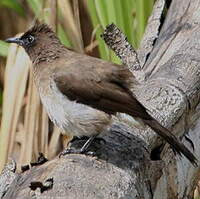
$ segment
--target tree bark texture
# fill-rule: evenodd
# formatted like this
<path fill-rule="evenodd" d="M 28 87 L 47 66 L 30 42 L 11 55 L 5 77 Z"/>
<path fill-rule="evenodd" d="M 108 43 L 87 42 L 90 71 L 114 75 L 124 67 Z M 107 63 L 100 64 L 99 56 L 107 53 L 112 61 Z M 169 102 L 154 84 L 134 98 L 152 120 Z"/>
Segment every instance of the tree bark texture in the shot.
<path fill-rule="evenodd" d="M 192 198 L 195 185 L 199 178 L 199 167 L 193 167 L 185 157 L 181 157 L 173 152 L 167 143 L 163 147 L 163 140 L 158 137 L 152 130 L 147 127 L 136 128 L 134 120 L 122 115 L 121 120 L 116 119 L 108 133 L 101 136 L 102 139 L 97 140 L 91 147 L 91 151 L 95 151 L 95 156 L 83 155 L 69 155 L 51 160 L 42 165 L 33 167 L 29 170 L 22 173 L 15 173 L 15 178 L 6 186 L 2 186 L 1 197 L 6 199 L 27 198 L 36 198 L 101 199 L 105 198 L 112 199 L 185 199 Z M 126 56 L 121 56 L 122 62 L 126 64 L 141 84 L 133 87 L 132 91 L 138 98 L 148 109 L 150 113 L 169 129 L 200 159 L 200 108 L 199 104 L 200 98 L 200 60 L 199 56 L 200 52 L 200 0 L 176 0 L 168 1 L 169 8 L 163 23 L 163 16 L 165 0 L 158 0 L 155 5 L 152 15 L 149 20 L 147 28 L 139 50 L 135 53 L 134 49 L 125 50 Z M 117 45 L 115 40 L 107 44 L 119 55 L 119 51 L 112 45 Z M 82 144 L 83 140 L 72 142 L 72 147 L 78 147 Z M 8 182 L 9 177 L 0 177 L 1 184 Z M 53 178 L 53 182 L 49 188 L 45 184 L 49 178 Z M 117 42 L 122 44 L 120 54 L 123 50 L 123 37 L 119 37 Z M 29 186 L 34 182 L 39 182 L 33 191 Z M 112 35 L 116 34 L 115 28 L 108 30 Z M 14 173 L 13 169 L 8 172 Z M 41 188 L 46 186 L 46 190 Z"/>

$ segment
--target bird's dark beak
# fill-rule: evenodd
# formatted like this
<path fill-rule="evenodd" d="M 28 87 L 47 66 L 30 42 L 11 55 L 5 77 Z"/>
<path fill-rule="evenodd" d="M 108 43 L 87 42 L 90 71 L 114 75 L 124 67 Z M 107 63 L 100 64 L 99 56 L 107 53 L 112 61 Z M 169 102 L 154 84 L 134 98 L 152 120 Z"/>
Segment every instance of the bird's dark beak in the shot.
<path fill-rule="evenodd" d="M 6 42 L 11 43 L 15 43 L 21 46 L 23 46 L 23 42 L 24 44 L 23 40 L 22 40 L 19 38 L 9 38 L 5 40 Z"/>

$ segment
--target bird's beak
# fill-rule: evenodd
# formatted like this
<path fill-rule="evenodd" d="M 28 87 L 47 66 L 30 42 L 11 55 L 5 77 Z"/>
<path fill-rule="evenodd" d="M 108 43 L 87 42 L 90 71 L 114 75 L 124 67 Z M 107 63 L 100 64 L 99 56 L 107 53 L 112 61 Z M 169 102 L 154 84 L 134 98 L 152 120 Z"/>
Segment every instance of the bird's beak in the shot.
<path fill-rule="evenodd" d="M 7 43 L 15 43 L 19 45 L 23 46 L 23 42 L 24 44 L 23 40 L 22 40 L 19 38 L 9 38 L 5 40 Z"/>

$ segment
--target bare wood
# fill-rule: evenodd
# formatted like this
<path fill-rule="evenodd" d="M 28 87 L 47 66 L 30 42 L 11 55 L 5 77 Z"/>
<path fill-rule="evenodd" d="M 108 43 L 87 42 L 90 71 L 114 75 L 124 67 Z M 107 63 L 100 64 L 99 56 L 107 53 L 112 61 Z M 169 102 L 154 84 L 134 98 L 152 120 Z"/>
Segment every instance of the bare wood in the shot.
<path fill-rule="evenodd" d="M 151 52 L 153 50 L 154 44 L 157 38 L 158 38 L 159 30 L 159 29 L 161 25 L 161 18 L 165 4 L 165 0 L 157 0 L 154 6 L 153 12 L 149 19 L 148 20 L 148 24 L 146 28 L 144 36 L 140 44 L 140 47 L 137 52 L 140 62 L 141 67 L 142 69 L 145 63 L 148 58 L 148 56 Z"/>
<path fill-rule="evenodd" d="M 115 24 L 112 24 L 107 26 L 103 34 L 102 33 L 102 38 L 104 39 L 106 43 L 116 54 L 122 61 L 124 65 L 127 65 L 130 69 L 132 71 L 136 71 L 141 70 L 141 67 L 139 61 L 137 57 L 137 54 L 133 47 L 130 44 L 127 39 L 127 38 L 122 32 Z"/>

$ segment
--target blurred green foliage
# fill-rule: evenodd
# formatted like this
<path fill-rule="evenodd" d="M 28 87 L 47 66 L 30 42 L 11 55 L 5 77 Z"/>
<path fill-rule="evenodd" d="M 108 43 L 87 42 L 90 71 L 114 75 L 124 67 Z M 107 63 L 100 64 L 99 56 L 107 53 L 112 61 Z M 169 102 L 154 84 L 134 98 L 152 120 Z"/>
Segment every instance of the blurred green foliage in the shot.
<path fill-rule="evenodd" d="M 96 32 L 96 36 L 98 40 L 99 44 L 99 48 L 101 57 L 108 60 L 111 56 L 112 61 L 116 62 L 116 58 L 114 54 L 107 50 L 107 47 L 100 37 L 100 35 L 107 25 L 113 23 L 117 25 L 125 34 L 127 37 L 129 42 L 136 48 L 138 48 L 146 26 L 148 18 L 153 8 L 154 0 L 108 0 L 110 1 L 104 0 L 88 0 L 89 13 L 91 17 L 93 24 L 94 28 L 100 26 Z"/>
<path fill-rule="evenodd" d="M 130 43 L 136 48 L 138 47 L 146 26 L 148 18 L 152 10 L 154 0 L 101 0 L 87 0 L 87 5 L 88 9 L 92 22 L 98 44 L 99 49 L 101 58 L 108 60 L 111 60 L 118 63 L 119 59 L 109 50 L 104 42 L 100 37 L 104 29 L 107 25 L 111 23 L 115 23 L 126 35 Z M 21 16 L 25 16 L 25 12 L 21 4 L 16 0 L 0 0 L 0 6 L 4 6 L 9 8 L 13 10 Z M 27 0 L 28 5 L 33 12 L 36 18 L 41 17 L 41 12 L 43 5 L 43 0 Z M 67 35 L 63 28 L 59 24 L 58 29 L 58 35 L 61 41 L 66 45 L 70 45 L 70 41 L 68 40 Z M 0 56 L 7 56 L 8 47 L 7 43 L 0 41 Z"/>
<path fill-rule="evenodd" d="M 8 46 L 10 45 L 5 42 L 0 40 L 0 56 L 7 56 L 8 50 Z"/>
<path fill-rule="evenodd" d="M 16 0 L 0 0 L 0 7 L 4 7 L 3 6 L 11 9 L 16 12 L 21 16 L 25 16 L 25 12 L 23 8 L 20 3 Z"/>

